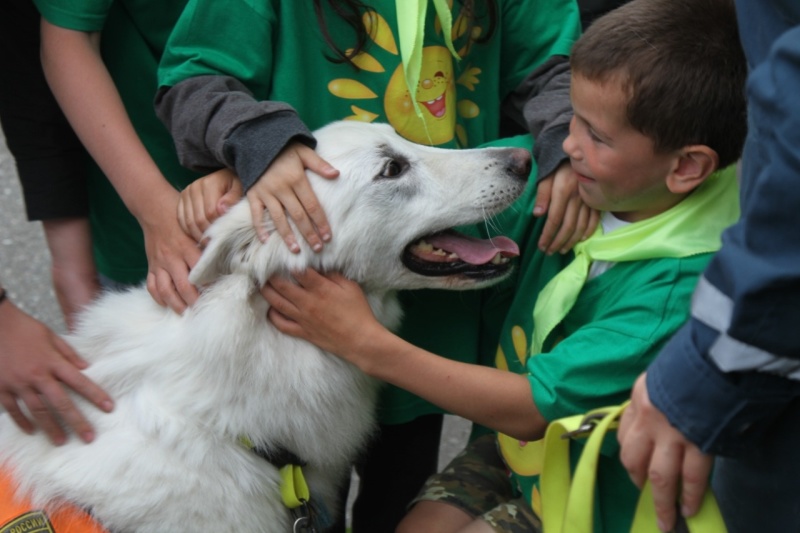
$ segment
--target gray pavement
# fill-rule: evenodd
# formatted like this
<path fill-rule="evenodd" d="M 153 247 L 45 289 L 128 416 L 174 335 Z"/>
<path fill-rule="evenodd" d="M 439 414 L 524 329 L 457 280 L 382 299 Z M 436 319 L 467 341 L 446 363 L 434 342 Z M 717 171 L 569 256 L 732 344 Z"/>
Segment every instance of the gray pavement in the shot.
<path fill-rule="evenodd" d="M 10 298 L 20 307 L 58 332 L 63 332 L 65 327 L 50 281 L 50 259 L 40 223 L 31 223 L 27 221 L 14 161 L 7 149 L 4 138 L 0 131 L 0 282 L 6 289 Z"/>
<path fill-rule="evenodd" d="M 9 297 L 22 309 L 61 334 L 65 331 L 65 325 L 52 288 L 50 274 L 50 259 L 40 222 L 27 222 L 15 165 L 0 129 L 0 284 L 6 288 Z M 458 417 L 446 416 L 440 455 L 440 467 L 444 466 L 463 446 L 469 434 L 470 424 Z"/>

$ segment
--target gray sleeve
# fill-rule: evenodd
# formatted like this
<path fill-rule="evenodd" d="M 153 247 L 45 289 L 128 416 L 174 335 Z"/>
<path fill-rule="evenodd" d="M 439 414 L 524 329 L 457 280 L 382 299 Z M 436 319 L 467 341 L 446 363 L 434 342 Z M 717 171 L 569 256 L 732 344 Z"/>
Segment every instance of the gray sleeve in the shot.
<path fill-rule="evenodd" d="M 284 147 L 291 142 L 299 141 L 313 148 L 317 142 L 290 104 L 272 101 L 257 101 L 242 83 L 232 77 L 222 76 L 199 76 L 184 80 L 172 87 L 161 87 L 155 99 L 156 113 L 172 135 L 181 164 L 197 171 L 210 171 L 225 167 L 233 169 L 242 181 L 245 191 L 254 184 Z"/>
<path fill-rule="evenodd" d="M 562 148 L 562 144 L 569 132 L 569 124 L 573 114 L 569 96 L 570 86 L 570 69 L 568 56 L 553 56 L 527 76 L 523 81 L 503 102 L 503 112 L 532 134 L 535 140 L 533 154 L 538 166 L 537 181 L 551 174 L 567 157 Z"/>

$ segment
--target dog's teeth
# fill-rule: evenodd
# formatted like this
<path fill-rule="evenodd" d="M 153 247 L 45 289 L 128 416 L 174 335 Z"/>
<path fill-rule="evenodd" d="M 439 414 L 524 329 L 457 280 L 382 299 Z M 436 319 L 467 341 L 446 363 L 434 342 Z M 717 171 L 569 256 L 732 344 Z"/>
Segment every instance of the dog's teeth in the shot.
<path fill-rule="evenodd" d="M 459 259 L 459 258 L 458 254 L 454 253 L 450 253 L 448 256 L 448 259 L 455 260 Z"/>
<path fill-rule="evenodd" d="M 509 262 L 511 260 L 499 253 L 492 258 L 491 263 L 495 265 L 505 264 Z"/>
<path fill-rule="evenodd" d="M 431 252 L 435 255 L 440 256 L 444 256 L 448 253 L 443 250 L 438 248 L 437 248 Z"/>
<path fill-rule="evenodd" d="M 433 247 L 431 244 L 424 240 L 420 240 L 417 246 L 417 249 L 422 252 L 431 252 L 433 251 Z"/>

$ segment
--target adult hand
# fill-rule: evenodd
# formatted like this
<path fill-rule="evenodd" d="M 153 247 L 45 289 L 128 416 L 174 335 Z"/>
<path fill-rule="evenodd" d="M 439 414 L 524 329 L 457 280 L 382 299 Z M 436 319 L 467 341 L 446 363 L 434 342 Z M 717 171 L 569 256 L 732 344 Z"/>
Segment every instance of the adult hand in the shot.
<path fill-rule="evenodd" d="M 274 277 L 261 291 L 270 306 L 268 317 L 280 331 L 306 340 L 329 352 L 334 353 L 354 363 L 362 345 L 374 341 L 376 335 L 384 328 L 375 318 L 363 292 L 358 284 L 337 273 L 323 275 L 311 269 L 294 275 L 295 283 L 286 278 Z"/>
<path fill-rule="evenodd" d="M 703 453 L 670 424 L 668 420 L 649 400 L 645 373 L 637 379 L 633 389 L 630 404 L 623 414 L 618 431 L 618 438 L 621 448 L 620 456 L 634 483 L 641 488 L 646 480 L 650 479 L 660 531 L 672 531 L 676 522 L 676 502 L 680 501 L 681 514 L 687 517 L 696 514 L 704 496 L 714 458 Z"/>
<path fill-rule="evenodd" d="M 0 303 L 0 368 L 4 368 L 0 375 L 0 403 L 19 427 L 27 433 L 33 433 L 37 426 L 43 430 L 55 445 L 61 445 L 67 440 L 61 421 L 85 442 L 91 442 L 95 436 L 93 428 L 67 393 L 66 387 L 73 390 L 104 411 L 109 412 L 113 407 L 113 402 L 107 394 L 80 371 L 89 365 L 62 339 L 46 326 L 18 308 L 9 299 Z M 20 402 L 27 407 L 28 415 L 20 408 Z"/>
<path fill-rule="evenodd" d="M 308 181 L 305 171 L 310 170 L 323 177 L 331 179 L 336 178 L 339 172 L 323 159 L 311 148 L 299 142 L 294 142 L 286 147 L 275 159 L 267 170 L 247 192 L 254 224 L 260 239 L 264 242 L 270 235 L 263 221 L 264 209 L 268 211 L 277 231 L 291 251 L 297 253 L 300 249 L 293 232 L 287 220 L 287 215 L 292 219 L 311 248 L 315 251 L 321 251 L 324 242 L 331 240 L 331 230 L 325 214 Z"/>
<path fill-rule="evenodd" d="M 243 194 L 241 182 L 233 172 L 227 169 L 223 169 L 198 179 L 181 191 L 178 206 L 178 220 L 183 231 L 197 242 L 202 243 L 204 233 L 213 222 L 240 200 Z"/>
<path fill-rule="evenodd" d="M 578 242 L 587 238 L 593 234 L 600 219 L 600 213 L 584 204 L 579 194 L 577 176 L 570 164 L 566 162 L 559 166 L 554 173 L 540 181 L 538 185 L 536 201 L 533 214 L 538 217 L 547 214 L 547 219 L 538 243 L 539 249 L 549 255 L 557 252 L 563 254 L 568 252 Z"/>

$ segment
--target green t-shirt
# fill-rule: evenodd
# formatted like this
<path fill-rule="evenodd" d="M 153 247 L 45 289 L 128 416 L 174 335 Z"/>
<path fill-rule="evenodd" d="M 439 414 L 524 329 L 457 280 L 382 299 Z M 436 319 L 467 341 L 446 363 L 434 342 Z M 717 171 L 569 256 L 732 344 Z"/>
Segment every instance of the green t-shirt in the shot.
<path fill-rule="evenodd" d="M 712 253 L 677 259 L 667 258 L 618 263 L 605 273 L 587 282 L 572 310 L 551 337 L 545 352 L 527 357 L 533 328 L 532 313 L 536 294 L 555 273 L 549 271 L 544 277 L 535 271 L 527 271 L 528 279 L 520 280 L 520 295 L 513 300 L 501 332 L 498 354 L 499 366 L 520 373 L 527 373 L 536 406 L 546 420 L 553 420 L 606 406 L 619 404 L 629 398 L 633 383 L 688 317 L 692 292 Z M 618 459 L 613 435 L 604 446 L 599 471 L 596 504 L 599 511 L 595 531 L 617 532 L 629 530 L 638 493 Z M 521 491 L 537 512 L 538 473 L 514 476 Z M 531 445 L 500 437 L 504 458 L 513 472 L 525 471 L 514 463 L 519 448 Z M 582 448 L 582 441 L 574 441 L 570 449 L 574 466 Z M 561 339 L 559 343 L 552 347 L 553 341 Z"/>
<path fill-rule="evenodd" d="M 430 142 L 413 111 L 401 71 L 395 0 L 368 0 L 371 24 L 365 52 L 358 60 L 359 70 L 346 63 L 329 61 L 333 54 L 318 25 L 311 1 L 190 0 L 171 38 L 159 70 L 159 85 L 172 86 L 194 76 L 221 75 L 232 77 L 244 83 L 257 99 L 291 103 L 303 122 L 313 130 L 335 120 L 348 119 L 391 123 L 402 136 L 424 144 L 472 147 L 498 138 L 501 101 L 533 70 L 553 55 L 567 55 L 579 33 L 578 10 L 573 0 L 551 0 L 545 3 L 522 0 L 498 0 L 498 17 L 493 36 L 485 43 L 473 43 L 458 62 L 449 53 L 432 3 L 427 10 L 420 86 L 415 96 L 426 118 Z M 322 3 L 330 37 L 343 50 L 355 45 L 355 31 L 334 14 L 326 1 Z M 454 49 L 463 50 L 468 38 L 460 33 L 460 3 L 454 2 Z M 488 17 L 483 17 L 471 33 L 484 35 L 488 30 Z"/>
<path fill-rule="evenodd" d="M 103 59 L 116 85 L 134 128 L 153 159 L 169 182 L 179 190 L 199 176 L 179 165 L 171 136 L 155 114 L 153 102 L 157 87 L 156 78 L 157 67 L 168 37 L 184 6 L 186 0 L 127 0 L 123 1 L 101 0 L 35 0 L 37 7 L 48 22 L 68 29 L 91 32 L 102 31 L 101 48 Z M 147 262 L 142 231 L 136 219 L 132 216 L 111 184 L 96 165 L 92 163 L 89 173 L 89 185 L 90 217 L 94 254 L 99 272 L 115 281 L 123 283 L 137 283 L 144 280 L 147 273 Z"/>

